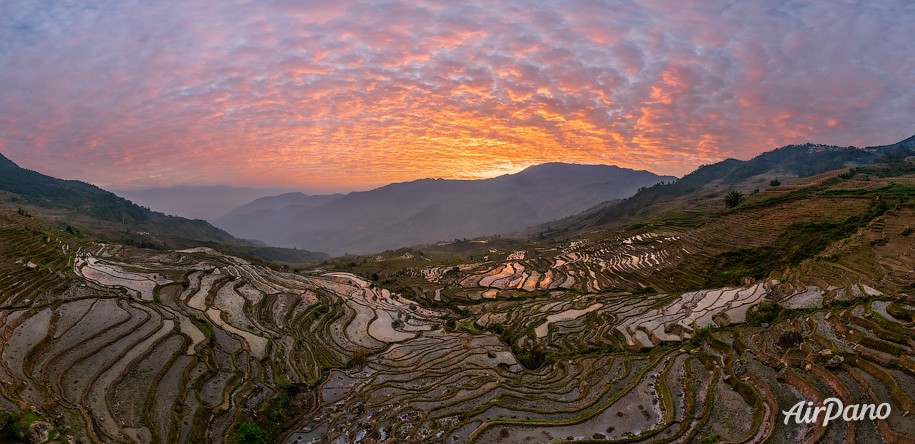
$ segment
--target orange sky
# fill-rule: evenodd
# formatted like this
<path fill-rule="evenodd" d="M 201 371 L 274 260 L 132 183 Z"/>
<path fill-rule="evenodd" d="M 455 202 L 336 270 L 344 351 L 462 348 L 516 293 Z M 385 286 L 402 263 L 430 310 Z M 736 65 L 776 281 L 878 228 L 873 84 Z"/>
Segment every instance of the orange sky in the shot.
<path fill-rule="evenodd" d="M 605 6 L 595 2 L 379 2 L 221 1 L 49 5 L 13 0 L 0 5 L 0 153 L 25 166 L 59 177 L 80 179 L 111 188 L 207 185 L 278 186 L 343 191 L 426 177 L 463 178 L 490 177 L 548 161 L 611 164 L 678 176 L 727 157 L 746 158 L 781 145 L 808 142 L 864 146 L 896 142 L 915 133 L 915 44 L 903 31 L 915 18 L 913 3 L 904 1 L 847 5 L 839 2 L 621 1 Z"/>

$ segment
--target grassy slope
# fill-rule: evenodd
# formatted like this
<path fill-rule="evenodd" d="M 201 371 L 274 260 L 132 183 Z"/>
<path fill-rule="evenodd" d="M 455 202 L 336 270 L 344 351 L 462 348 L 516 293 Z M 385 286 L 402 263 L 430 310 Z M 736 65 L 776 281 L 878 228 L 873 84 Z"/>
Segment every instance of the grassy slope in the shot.
<path fill-rule="evenodd" d="M 579 214 L 552 224 L 555 229 L 574 231 L 603 226 L 618 226 L 623 223 L 634 223 L 651 215 L 659 209 L 667 211 L 672 207 L 681 206 L 697 207 L 695 197 L 704 190 L 715 193 L 714 188 L 750 190 L 767 187 L 771 178 L 788 183 L 827 172 L 859 165 L 893 162 L 915 154 L 915 136 L 895 144 L 861 149 L 846 147 L 811 145 L 790 145 L 767 152 L 747 161 L 728 159 L 714 164 L 701 166 L 693 172 L 670 184 L 661 184 L 643 189 L 635 195 L 616 204 L 601 205 Z M 689 203 L 683 205 L 683 197 L 694 197 Z M 542 230 L 543 225 L 534 230 Z"/>
<path fill-rule="evenodd" d="M 325 254 L 300 250 L 269 248 L 236 238 L 202 220 L 192 220 L 162 214 L 137 205 L 114 194 L 84 182 L 58 179 L 22 168 L 0 155 L 0 206 L 16 211 L 20 208 L 63 226 L 72 226 L 78 230 L 109 241 L 130 245 L 155 248 L 185 248 L 197 246 L 207 246 L 263 259 L 287 262 L 313 262 L 328 258 Z"/>
<path fill-rule="evenodd" d="M 835 242 L 849 237 L 881 216 L 912 205 L 915 194 L 915 163 L 911 160 L 877 164 L 856 168 L 853 174 L 844 169 L 792 181 L 790 185 L 776 187 L 766 186 L 760 193 L 748 194 L 742 205 L 732 209 L 725 208 L 722 196 L 730 189 L 755 186 L 752 182 L 725 184 L 719 182 L 701 187 L 691 193 L 666 201 L 637 207 L 636 214 L 621 216 L 612 223 L 595 226 L 576 227 L 567 225 L 547 231 L 543 240 L 536 235 L 523 238 L 488 238 L 487 243 L 467 242 L 418 247 L 422 253 L 412 258 L 405 258 L 400 250 L 379 255 L 345 257 L 332 261 L 322 268 L 350 271 L 368 278 L 377 275 L 376 283 L 393 290 L 432 303 L 430 293 L 435 288 L 415 273 L 404 272 L 434 265 L 452 265 L 481 262 L 486 255 L 490 261 L 502 261 L 512 250 L 527 250 L 529 254 L 550 256 L 549 250 L 575 240 L 582 240 L 598 245 L 606 238 L 649 232 L 676 233 L 689 240 L 689 253 L 679 262 L 660 267 L 650 276 L 632 276 L 633 280 L 665 293 L 737 285 L 746 277 L 761 279 L 773 272 L 796 266 L 808 259 L 829 255 L 823 252 Z M 445 294 L 459 290 L 446 288 Z"/>

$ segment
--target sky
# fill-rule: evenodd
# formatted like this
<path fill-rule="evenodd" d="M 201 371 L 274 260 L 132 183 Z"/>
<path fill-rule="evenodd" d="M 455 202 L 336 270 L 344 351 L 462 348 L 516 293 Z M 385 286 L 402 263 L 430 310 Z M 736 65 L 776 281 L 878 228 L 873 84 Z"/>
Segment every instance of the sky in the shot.
<path fill-rule="evenodd" d="M 120 189 L 196 185 L 277 186 L 334 191 L 365 189 L 387 183 L 429 177 L 488 178 L 548 161 L 614 165 L 680 176 L 701 165 L 732 157 L 744 159 L 786 144 L 808 142 L 862 146 L 894 143 L 915 133 L 915 39 L 911 38 L 915 2 L 822 0 L 466 1 L 153 0 L 67 1 L 3 0 L 0 4 L 0 152 L 21 165 L 48 174 Z"/>

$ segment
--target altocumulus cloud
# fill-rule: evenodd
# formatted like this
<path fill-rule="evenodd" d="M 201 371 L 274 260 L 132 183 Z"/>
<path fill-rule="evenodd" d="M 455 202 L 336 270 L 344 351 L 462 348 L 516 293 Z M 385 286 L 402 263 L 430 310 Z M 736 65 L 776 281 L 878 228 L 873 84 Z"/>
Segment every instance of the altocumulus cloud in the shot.
<path fill-rule="evenodd" d="M 280 1 L 57 1 L 5 0 L 0 7 L 0 151 L 25 166 L 59 176 L 82 179 L 110 187 L 224 183 L 321 187 L 357 187 L 422 177 L 484 177 L 551 160 L 614 164 L 678 175 L 725 157 L 746 157 L 783 144 L 809 141 L 863 145 L 892 142 L 911 135 L 915 100 L 915 44 L 906 30 L 915 19 L 914 2 L 652 0 L 593 2 L 499 1 L 480 2 Z"/>

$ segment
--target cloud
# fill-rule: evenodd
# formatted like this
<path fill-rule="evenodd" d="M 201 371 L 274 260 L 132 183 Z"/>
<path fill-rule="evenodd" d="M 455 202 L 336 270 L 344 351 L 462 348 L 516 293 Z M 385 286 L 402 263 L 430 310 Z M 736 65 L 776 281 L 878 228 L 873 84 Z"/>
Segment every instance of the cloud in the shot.
<path fill-rule="evenodd" d="M 811 141 L 864 146 L 892 142 L 912 134 L 911 117 L 915 112 L 915 45 L 902 30 L 915 18 L 912 2 L 733 2 L 729 1 L 505 2 L 259 1 L 55 2 L 51 5 L 14 0 L 0 6 L 0 144 L 7 155 L 31 169 L 114 187 L 221 183 L 342 188 L 427 177 L 478 177 L 545 161 L 598 162 L 682 175 L 699 165 L 729 157 L 747 157 L 783 144 Z"/>

